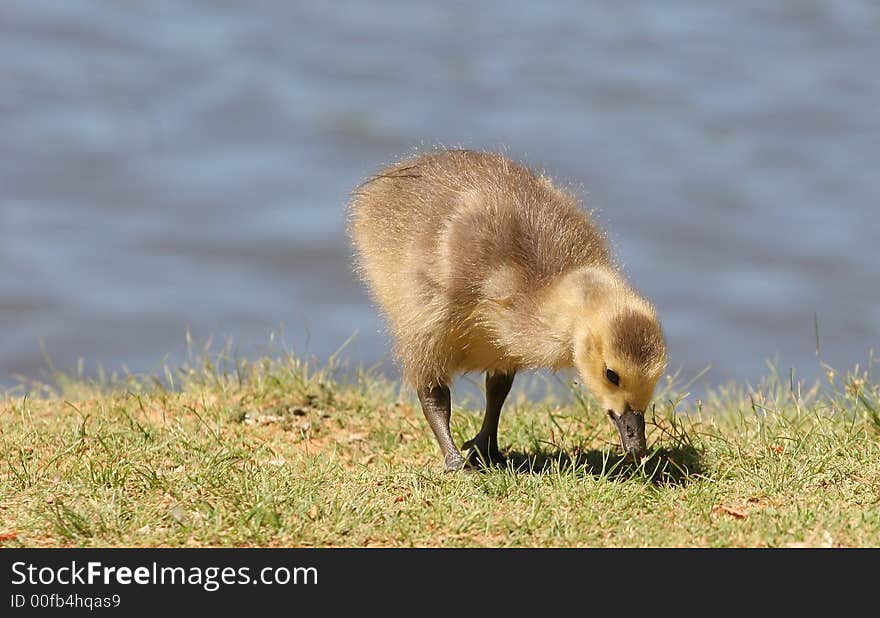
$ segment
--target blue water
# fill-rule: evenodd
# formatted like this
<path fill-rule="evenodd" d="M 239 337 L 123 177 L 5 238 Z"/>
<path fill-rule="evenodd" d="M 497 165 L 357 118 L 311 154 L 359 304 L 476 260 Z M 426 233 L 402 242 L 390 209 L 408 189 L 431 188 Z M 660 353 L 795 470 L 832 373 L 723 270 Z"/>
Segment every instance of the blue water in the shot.
<path fill-rule="evenodd" d="M 388 346 L 375 311 L 352 273 L 343 220 L 347 194 L 362 178 L 402 153 L 437 144 L 505 150 L 578 189 L 610 234 L 633 282 L 657 304 L 670 343 L 671 367 L 691 376 L 709 364 L 708 382 L 755 380 L 766 372 L 767 358 L 810 379 L 820 374 L 815 356 L 814 313 L 818 317 L 824 357 L 842 369 L 864 361 L 880 341 L 880 70 L 880 5 L 872 2 L 773 2 L 482 3 L 344 2 L 126 2 L 5 0 L 0 6 L 0 385 L 46 375 L 45 349 L 57 368 L 118 371 L 153 371 L 185 359 L 187 330 L 197 342 L 231 340 L 234 353 L 247 357 L 264 352 L 273 331 L 294 350 L 325 358 L 357 330 L 346 355 L 354 365 L 388 361 Z"/>

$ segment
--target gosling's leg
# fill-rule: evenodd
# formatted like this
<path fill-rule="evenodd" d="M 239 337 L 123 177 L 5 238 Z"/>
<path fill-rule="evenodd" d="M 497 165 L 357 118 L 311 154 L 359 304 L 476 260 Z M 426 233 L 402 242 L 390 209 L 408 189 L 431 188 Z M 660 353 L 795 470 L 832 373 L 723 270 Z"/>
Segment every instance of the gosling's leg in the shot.
<path fill-rule="evenodd" d="M 515 375 L 515 371 L 503 373 L 486 373 L 486 410 L 482 425 L 476 437 L 463 444 L 463 450 L 468 451 L 468 459 L 473 463 L 483 462 L 487 463 L 500 462 L 504 461 L 504 457 L 498 448 L 497 433 L 500 416 L 503 404 L 512 386 Z"/>
<path fill-rule="evenodd" d="M 447 470 L 458 470 L 465 466 L 465 461 L 453 440 L 450 431 L 451 402 L 450 391 L 447 385 L 440 384 L 432 387 L 423 387 L 418 389 L 418 396 L 425 416 L 443 453 Z"/>

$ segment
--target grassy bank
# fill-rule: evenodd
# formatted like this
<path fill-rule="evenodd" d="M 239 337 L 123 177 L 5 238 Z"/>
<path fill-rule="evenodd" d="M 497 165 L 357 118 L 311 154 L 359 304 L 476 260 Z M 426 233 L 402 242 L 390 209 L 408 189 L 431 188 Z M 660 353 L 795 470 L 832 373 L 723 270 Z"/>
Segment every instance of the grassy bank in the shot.
<path fill-rule="evenodd" d="M 362 376 L 343 386 L 295 357 L 246 363 L 227 373 L 209 365 L 183 370 L 163 381 L 133 379 L 102 386 L 61 378 L 57 387 L 29 395 L 16 391 L 0 397 L 0 546 L 875 546 L 880 545 L 880 426 L 877 384 L 858 372 L 809 389 L 773 376 L 754 390 L 721 390 L 701 401 L 678 401 L 672 390 L 661 393 L 648 424 L 653 456 L 638 470 L 619 462 L 612 424 L 588 401 L 570 403 L 530 402 L 514 393 L 502 418 L 501 443 L 509 454 L 509 466 L 475 474 L 442 473 L 439 451 L 411 394 L 378 378 Z M 453 413 L 453 432 L 460 444 L 475 433 L 481 418 L 474 404 Z"/>

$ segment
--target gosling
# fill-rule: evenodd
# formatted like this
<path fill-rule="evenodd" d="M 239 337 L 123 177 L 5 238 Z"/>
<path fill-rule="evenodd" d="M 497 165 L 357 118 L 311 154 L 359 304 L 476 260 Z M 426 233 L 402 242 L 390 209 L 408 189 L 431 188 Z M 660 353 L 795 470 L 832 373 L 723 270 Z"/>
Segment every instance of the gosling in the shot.
<path fill-rule="evenodd" d="M 416 390 L 424 414 L 442 451 L 447 470 L 503 461 L 497 437 L 501 409 L 519 370 L 575 367 L 585 385 L 615 424 L 626 458 L 637 459 L 647 455 L 644 412 L 666 367 L 666 343 L 653 305 L 633 290 L 614 261 L 603 232 L 573 197 L 550 180 L 498 154 L 461 150 L 444 150 L 413 157 L 388 167 L 356 188 L 349 204 L 349 231 L 355 248 L 357 269 L 387 318 L 404 379 Z M 451 397 L 449 383 L 457 373 L 485 371 L 486 411 L 478 434 L 463 445 L 464 457 L 450 434 Z"/>

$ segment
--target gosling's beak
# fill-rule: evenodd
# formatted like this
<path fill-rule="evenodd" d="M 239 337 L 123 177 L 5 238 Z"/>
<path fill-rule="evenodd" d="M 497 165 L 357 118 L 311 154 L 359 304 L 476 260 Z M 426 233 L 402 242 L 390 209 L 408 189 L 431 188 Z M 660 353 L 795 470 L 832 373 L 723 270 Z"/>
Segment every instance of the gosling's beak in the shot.
<path fill-rule="evenodd" d="M 634 410 L 627 405 L 623 414 L 617 414 L 612 410 L 608 410 L 608 414 L 618 430 L 622 447 L 628 460 L 637 461 L 647 454 L 644 412 Z"/>

